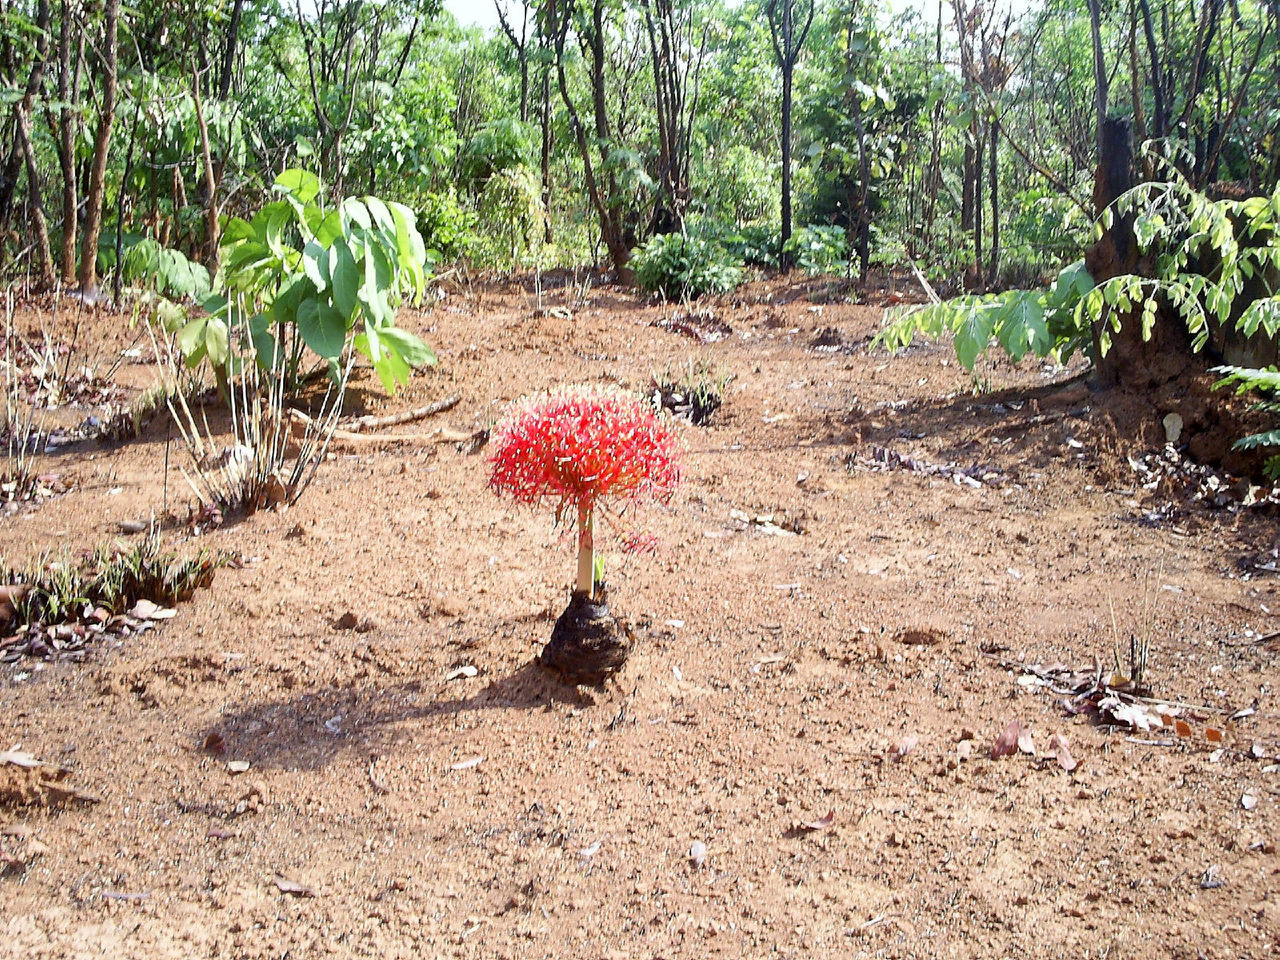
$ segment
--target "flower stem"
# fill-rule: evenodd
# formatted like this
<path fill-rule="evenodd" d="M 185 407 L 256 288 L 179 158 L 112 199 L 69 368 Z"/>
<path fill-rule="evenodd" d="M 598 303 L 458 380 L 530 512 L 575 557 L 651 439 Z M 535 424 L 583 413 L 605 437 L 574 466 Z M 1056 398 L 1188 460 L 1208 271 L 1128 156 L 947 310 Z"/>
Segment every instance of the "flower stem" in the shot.
<path fill-rule="evenodd" d="M 592 507 L 580 503 L 578 511 L 578 559 L 576 591 L 590 599 L 594 597 L 594 548 Z"/>

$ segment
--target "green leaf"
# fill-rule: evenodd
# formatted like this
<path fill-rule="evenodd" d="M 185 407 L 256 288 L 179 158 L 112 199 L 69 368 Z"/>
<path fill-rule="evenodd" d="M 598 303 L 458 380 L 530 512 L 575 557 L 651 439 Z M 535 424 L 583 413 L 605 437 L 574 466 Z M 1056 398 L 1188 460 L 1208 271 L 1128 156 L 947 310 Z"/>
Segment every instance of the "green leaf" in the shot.
<path fill-rule="evenodd" d="M 298 311 L 298 331 L 304 342 L 314 352 L 322 358 L 333 359 L 340 356 L 346 343 L 348 327 L 342 315 L 327 302 L 322 302 L 313 297 L 302 301 Z"/>
<path fill-rule="evenodd" d="M 229 332 L 226 324 L 221 317 L 209 317 L 204 333 L 204 344 L 210 362 L 216 367 L 224 366 L 227 362 L 229 355 Z"/>
<path fill-rule="evenodd" d="M 349 323 L 354 319 L 362 278 L 351 250 L 346 241 L 336 241 L 331 248 L 330 269 L 334 305 Z"/>
<path fill-rule="evenodd" d="M 966 370 L 972 371 L 978 355 L 986 349 L 991 340 L 995 319 L 991 308 L 980 308 L 972 311 L 956 331 L 955 338 L 955 348 L 958 360 Z"/>
<path fill-rule="evenodd" d="M 338 211 L 334 210 L 318 220 L 312 228 L 315 242 L 325 248 L 330 247 L 334 241 L 343 235 L 342 217 Z"/>
<path fill-rule="evenodd" d="M 309 204 L 320 193 L 321 185 L 318 177 L 307 171 L 300 169 L 289 169 L 281 173 L 274 182 L 273 186 L 277 191 L 290 194 L 303 204 Z"/>
<path fill-rule="evenodd" d="M 369 211 L 363 202 L 354 198 L 349 198 L 343 202 L 341 207 L 343 215 L 347 220 L 366 230 L 372 229 L 372 222 Z"/>
<path fill-rule="evenodd" d="M 430 366 L 437 364 L 437 356 L 428 345 L 414 334 L 396 327 L 384 327 L 377 332 L 383 343 L 397 352 L 411 367 Z"/>
<path fill-rule="evenodd" d="M 1037 291 L 1013 291 L 1022 294 L 1011 299 L 1007 306 L 1000 311 L 997 340 L 1015 362 L 1019 360 L 1030 350 L 1038 356 L 1046 356 L 1053 345 L 1045 320 L 1044 302 Z"/>
<path fill-rule="evenodd" d="M 179 330 L 177 336 L 177 342 L 183 354 L 187 356 L 188 360 L 199 350 L 202 357 L 206 330 L 210 317 L 198 317 L 190 321 Z"/>
<path fill-rule="evenodd" d="M 329 284 L 327 251 L 315 241 L 308 242 L 302 252 L 303 256 L 302 263 L 304 272 L 311 281 L 318 292 L 324 292 Z"/>

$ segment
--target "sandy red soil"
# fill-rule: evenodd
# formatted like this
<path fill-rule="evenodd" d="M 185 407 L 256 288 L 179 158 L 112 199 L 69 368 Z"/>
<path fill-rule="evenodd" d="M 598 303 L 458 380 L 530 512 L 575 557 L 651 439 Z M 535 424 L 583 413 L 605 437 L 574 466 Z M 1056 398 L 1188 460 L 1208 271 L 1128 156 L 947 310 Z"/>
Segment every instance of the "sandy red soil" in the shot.
<path fill-rule="evenodd" d="M 486 428 L 520 394 L 565 382 L 608 382 L 642 390 L 652 375 L 699 360 L 730 377 L 724 405 L 706 427 L 682 426 L 686 480 L 676 501 L 625 517 L 661 541 L 654 555 L 608 554 L 613 610 L 633 624 L 639 647 L 622 674 L 601 689 L 568 687 L 533 665 L 573 581 L 572 547 L 547 515 L 517 508 L 488 493 L 485 454 L 434 441 L 339 447 L 292 510 L 258 513 L 189 542 L 181 522 L 165 528 L 174 548 L 215 547 L 242 557 L 158 630 L 93 646 L 83 663 L 22 660 L 0 666 L 0 739 L 70 771 L 64 782 L 99 799 L 54 806 L 13 788 L 0 805 L 0 956 L 43 957 L 1025 957 L 1261 958 L 1280 950 L 1276 642 L 1254 642 L 1276 629 L 1275 508 L 1210 505 L 1173 480 L 1145 489 L 1127 459 L 1149 453 L 1160 409 L 1141 443 L 1118 434 L 1103 395 L 1040 362 L 983 362 L 981 392 L 945 344 L 916 346 L 896 358 L 867 347 L 881 310 L 830 301 L 820 284 L 753 286 L 710 308 L 732 334 L 711 344 L 654 324 L 681 312 L 599 286 L 580 304 L 561 287 L 542 306 L 525 286 L 474 286 L 402 321 L 437 346 L 441 363 L 390 400 L 373 387 L 354 396 L 357 412 L 392 412 L 460 392 L 452 411 L 399 432 Z M 41 461 L 71 489 L 0 519 L 0 551 L 15 566 L 43 549 L 87 550 L 163 509 L 182 517 L 192 496 L 176 470 L 186 455 L 160 417 L 134 442 L 73 444 Z M 1024 678 L 1016 663 L 1107 667 L 1132 634 L 1148 636 L 1153 697 L 1182 705 L 1192 735 L 1104 726 L 1063 709 L 1064 696 Z M 101 364 L 134 342 L 125 318 L 96 314 L 91 341 Z M 1013 719 L 1029 728 L 1037 753 L 990 758 L 992 745 Z M 148 365 L 124 364 L 114 378 L 136 391 L 153 375 Z M 1079 765 L 1068 773 L 1048 749 L 1056 732 Z M 94 411 L 57 410 L 70 423 Z M 225 752 L 202 748 L 215 732 Z"/>

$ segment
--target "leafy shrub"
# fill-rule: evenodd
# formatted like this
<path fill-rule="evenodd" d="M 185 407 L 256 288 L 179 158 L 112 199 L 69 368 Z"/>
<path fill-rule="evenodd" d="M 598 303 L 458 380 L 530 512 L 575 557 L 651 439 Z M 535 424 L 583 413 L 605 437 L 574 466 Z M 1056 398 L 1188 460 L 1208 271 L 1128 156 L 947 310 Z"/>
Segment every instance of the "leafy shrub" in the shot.
<path fill-rule="evenodd" d="M 135 234 L 124 234 L 121 239 L 121 255 L 119 267 L 122 281 L 127 285 L 143 287 L 165 297 L 174 299 L 189 298 L 201 300 L 213 290 L 208 270 L 202 265 L 187 258 L 181 251 L 164 247 L 154 239 Z M 115 266 L 114 242 L 100 246 L 99 261 L 104 268 L 109 269 Z"/>
<path fill-rule="evenodd" d="M 461 156 L 461 175 L 470 190 L 479 190 L 492 177 L 503 172 L 526 166 L 533 155 L 534 142 L 532 128 L 514 117 L 509 117 L 483 125 L 463 148 Z"/>
<path fill-rule="evenodd" d="M 778 267 L 778 251 L 780 247 L 780 239 L 778 230 L 766 225 L 748 225 L 722 235 L 718 240 L 730 255 L 740 260 L 747 266 L 774 268 Z"/>
<path fill-rule="evenodd" d="M 488 179 L 476 197 L 476 208 L 479 222 L 471 248 L 473 258 L 481 263 L 504 268 L 514 266 L 522 256 L 541 242 L 545 217 L 541 196 L 541 184 L 537 174 L 527 165 L 500 170 Z"/>
<path fill-rule="evenodd" d="M 779 167 L 761 153 L 744 144 L 734 144 L 726 149 L 712 153 L 707 159 L 708 168 L 702 172 L 699 182 L 706 184 L 706 192 L 701 201 L 712 215 L 728 223 L 749 223 L 775 215 L 778 192 Z"/>
<path fill-rule="evenodd" d="M 434 254 L 436 259 L 442 261 L 452 261 L 469 255 L 476 241 L 474 231 L 476 214 L 461 205 L 455 192 L 451 189 L 443 192 L 426 194 L 418 204 L 419 219 L 418 224 L 429 254 Z"/>
<path fill-rule="evenodd" d="M 785 250 L 794 266 L 809 274 L 825 274 L 842 273 L 848 266 L 849 245 L 843 229 L 837 226 L 811 225 L 798 229 L 788 241 Z"/>
<path fill-rule="evenodd" d="M 1215 367 L 1213 372 L 1225 375 L 1214 387 L 1237 386 L 1237 393 L 1258 392 L 1263 398 L 1254 409 L 1273 414 L 1280 414 L 1280 373 L 1275 366 L 1259 369 L 1234 366 Z M 1280 447 L 1280 427 L 1250 435 L 1237 440 L 1233 445 L 1235 449 L 1250 449 Z M 1264 465 L 1264 471 L 1271 480 L 1280 480 L 1280 452 L 1268 457 Z"/>
<path fill-rule="evenodd" d="M 1191 335 L 1193 351 L 1200 351 L 1208 341 L 1214 324 L 1232 324 L 1250 339 L 1261 330 L 1271 337 L 1280 336 L 1280 290 L 1253 288 L 1241 311 L 1236 302 L 1253 278 L 1264 279 L 1268 270 L 1280 271 L 1280 183 L 1269 196 L 1214 201 L 1193 189 L 1170 165 L 1170 182 L 1141 184 L 1123 195 L 1102 215 L 1104 227 L 1123 215 L 1133 217 L 1133 232 L 1141 252 L 1155 259 L 1154 277 L 1131 274 L 1114 277 L 1098 285 L 1081 305 L 1085 318 L 1098 325 L 1100 350 L 1107 353 L 1113 335 L 1131 312 L 1140 307 L 1143 338 L 1149 340 L 1162 306 L 1173 307 Z"/>
<path fill-rule="evenodd" d="M 407 381 L 412 367 L 435 363 L 435 355 L 421 339 L 395 326 L 396 307 L 403 298 L 421 296 L 427 283 L 427 252 L 409 208 L 373 197 L 349 198 L 330 210 L 320 204 L 321 183 L 314 175 L 295 168 L 279 175 L 273 189 L 283 198 L 265 205 L 250 221 L 232 217 L 225 229 L 223 247 L 227 295 L 209 297 L 204 304 L 210 314 L 187 322 L 177 336 L 189 367 L 208 359 L 218 372 L 234 368 L 229 331 L 246 323 L 260 367 L 270 370 L 283 357 L 288 390 L 298 387 L 304 348 L 310 348 L 337 377 L 341 359 L 352 347 L 369 359 L 388 394 Z"/>
<path fill-rule="evenodd" d="M 972 370 L 978 355 L 987 349 L 994 339 L 1016 362 L 1029 352 L 1039 357 L 1052 356 L 1064 364 L 1075 351 L 1087 347 L 1090 339 L 1090 327 L 1081 318 L 1079 306 L 1095 286 L 1081 260 L 1063 269 L 1049 289 L 1006 291 L 1002 293 L 960 297 L 927 307 L 910 307 L 900 312 L 876 338 L 875 343 L 894 351 L 906 346 L 919 334 L 936 339 L 946 332 L 953 333 L 957 358 L 966 369 Z"/>
<path fill-rule="evenodd" d="M 643 290 L 660 295 L 666 299 L 696 298 L 708 293 L 723 293 L 734 288 L 742 279 L 742 262 L 714 241 L 673 233 L 652 237 L 647 244 L 635 252 L 631 261 L 637 283 Z"/>

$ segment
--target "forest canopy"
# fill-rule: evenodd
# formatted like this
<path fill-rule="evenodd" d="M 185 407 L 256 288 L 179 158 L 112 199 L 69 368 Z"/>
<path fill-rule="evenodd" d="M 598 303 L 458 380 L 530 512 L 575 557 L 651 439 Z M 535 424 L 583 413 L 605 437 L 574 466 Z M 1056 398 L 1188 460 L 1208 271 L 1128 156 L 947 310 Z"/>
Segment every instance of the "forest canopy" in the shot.
<path fill-rule="evenodd" d="M 319 176 L 332 199 L 373 194 L 411 209 L 433 259 L 501 269 L 600 264 L 630 280 L 633 268 L 694 251 L 728 269 L 785 265 L 831 272 L 914 266 L 944 293 L 1035 285 L 1076 259 L 1092 237 L 1104 121 L 1122 121 L 1133 144 L 1158 143 L 1178 176 L 1197 191 L 1227 182 L 1246 195 L 1269 193 L 1280 174 L 1280 62 L 1274 1 L 1051 0 L 1022 9 L 953 0 L 896 13 L 877 0 L 496 0 L 496 28 L 464 28 L 434 0 L 168 0 L 129 6 L 114 0 L 16 0 L 0 16 L 0 275 L 95 290 L 101 278 L 188 293 L 206 270 L 216 283 L 222 229 L 231 217 L 251 217 L 282 170 L 303 167 Z M 1138 180 L 1167 178 L 1169 169 L 1137 150 Z"/>

